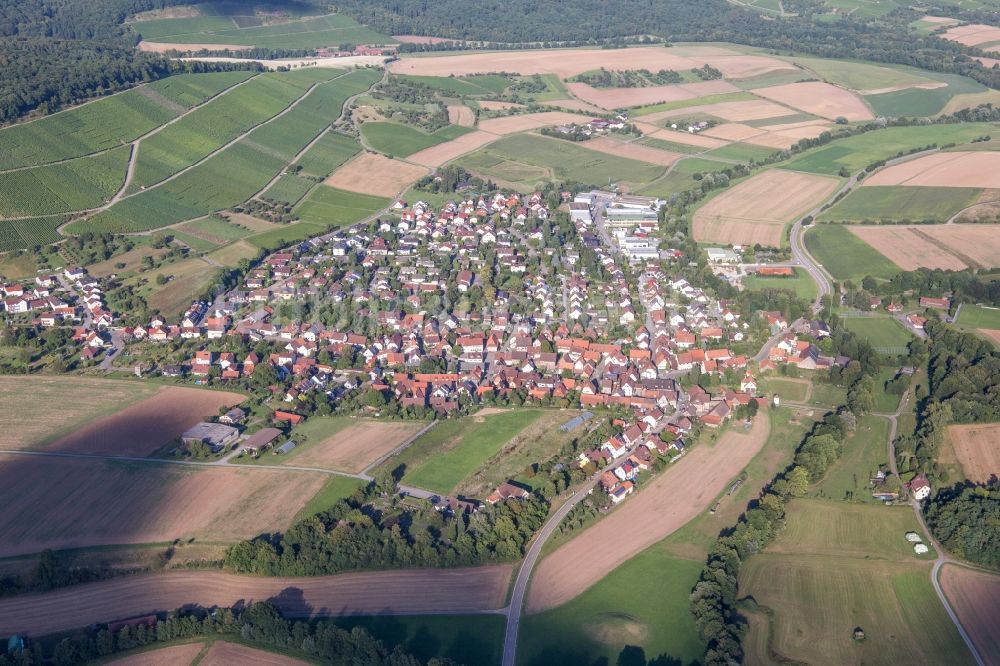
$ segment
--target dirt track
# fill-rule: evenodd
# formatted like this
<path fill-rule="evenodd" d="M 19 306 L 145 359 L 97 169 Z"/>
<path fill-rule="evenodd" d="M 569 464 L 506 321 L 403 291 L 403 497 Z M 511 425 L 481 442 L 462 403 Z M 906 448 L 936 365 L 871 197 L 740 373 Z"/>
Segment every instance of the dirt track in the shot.
<path fill-rule="evenodd" d="M 239 602 L 270 599 L 287 615 L 296 617 L 358 613 L 375 614 L 380 613 L 411 614 L 451 612 L 460 613 L 503 608 L 513 567 L 502 565 L 464 569 L 432 569 L 351 573 L 316 578 L 263 578 L 231 575 L 215 571 L 183 571 L 125 577 L 48 592 L 0 600 L 0 636 L 22 633 L 37 636 L 158 611 L 172 610 L 188 604 L 206 606 L 231 606 Z"/>
<path fill-rule="evenodd" d="M 761 449 L 768 438 L 769 423 L 765 414 L 761 413 L 751 431 L 744 434 L 736 424 L 713 446 L 703 445 L 696 447 L 607 517 L 590 527 L 543 559 L 532 579 L 527 598 L 527 613 L 534 613 L 558 606 L 576 597 L 616 567 L 646 548 L 668 536 L 707 508 L 712 501 Z"/>
<path fill-rule="evenodd" d="M 962 624 L 972 639 L 981 656 L 987 664 L 1000 664 L 1000 576 L 976 571 L 952 564 L 947 564 L 940 571 L 940 583 Z"/>

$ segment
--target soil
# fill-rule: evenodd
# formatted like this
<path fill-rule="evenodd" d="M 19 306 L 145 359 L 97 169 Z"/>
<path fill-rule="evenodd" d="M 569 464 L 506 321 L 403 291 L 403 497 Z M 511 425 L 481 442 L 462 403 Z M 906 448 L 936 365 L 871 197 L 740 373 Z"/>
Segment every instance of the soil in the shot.
<path fill-rule="evenodd" d="M 336 170 L 324 183 L 330 186 L 349 191 L 386 197 L 394 197 L 429 172 L 426 168 L 373 153 L 364 152 Z"/>
<path fill-rule="evenodd" d="M 944 187 L 1000 188 L 1000 153 L 988 151 L 973 151 L 971 152 L 939 152 L 888 167 L 865 179 L 862 186 L 877 186 L 894 185 Z"/>
<path fill-rule="evenodd" d="M 203 642 L 178 645 L 142 652 L 108 662 L 106 666 L 178 666 L 191 664 L 205 646 Z"/>
<path fill-rule="evenodd" d="M 920 267 L 954 270 L 1000 266 L 1000 235 L 994 225 L 980 224 L 948 224 L 950 225 L 876 226 L 850 225 L 850 230 L 904 270 L 914 270 Z"/>
<path fill-rule="evenodd" d="M 289 464 L 293 465 L 346 471 L 354 473 L 360 472 L 404 442 L 420 430 L 424 424 L 420 423 L 399 423 L 370 421 L 353 424 L 324 441 L 313 444 L 291 459 Z"/>
<path fill-rule="evenodd" d="M 440 166 L 454 159 L 477 149 L 500 138 L 497 134 L 483 131 L 473 131 L 450 141 L 427 148 L 411 155 L 406 159 L 410 161 L 430 167 Z"/>
<path fill-rule="evenodd" d="M 757 89 L 754 94 L 808 113 L 832 120 L 842 116 L 849 121 L 871 120 L 875 117 L 861 99 L 852 92 L 824 82 L 802 82 Z"/>

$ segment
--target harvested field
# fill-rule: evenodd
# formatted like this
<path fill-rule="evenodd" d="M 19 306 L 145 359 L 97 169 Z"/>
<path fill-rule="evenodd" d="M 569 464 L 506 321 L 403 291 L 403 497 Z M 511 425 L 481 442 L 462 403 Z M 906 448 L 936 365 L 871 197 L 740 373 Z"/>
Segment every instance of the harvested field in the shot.
<path fill-rule="evenodd" d="M 693 219 L 693 231 L 695 240 L 728 244 L 760 244 L 776 247 L 781 245 L 785 226 L 818 205 L 833 193 L 840 181 L 833 178 L 780 170 L 769 170 L 754 176 L 713 198 L 696 212 Z"/>
<path fill-rule="evenodd" d="M 232 541 L 287 528 L 298 510 L 321 488 L 329 476 L 321 473 L 214 466 L 198 467 L 152 462 L 147 463 L 91 460 L 0 454 L 0 500 L 8 509 L 0 520 L 0 557 L 33 553 L 43 550 L 134 543 L 159 543 L 189 537 L 218 541 Z"/>
<path fill-rule="evenodd" d="M 725 81 L 708 81 L 700 83 L 654 86 L 635 88 L 596 88 L 584 83 L 566 83 L 567 87 L 573 95 L 585 101 L 606 109 L 612 109 L 641 106 L 696 98 L 709 95 L 735 92 L 739 89 Z"/>
<path fill-rule="evenodd" d="M 542 102 L 543 105 L 555 107 L 564 108 L 587 113 L 601 114 L 605 113 L 605 109 L 596 106 L 576 99 L 560 99 Z"/>
<path fill-rule="evenodd" d="M 430 167 L 440 166 L 460 156 L 468 153 L 499 139 L 498 135 L 481 130 L 467 133 L 455 139 L 425 149 L 412 154 L 406 159 L 410 161 Z"/>
<path fill-rule="evenodd" d="M 1000 476 L 1000 424 L 948 425 L 946 436 L 967 479 L 977 483 L 988 483 L 992 479 Z"/>
<path fill-rule="evenodd" d="M 1000 615 L 1000 576 L 973 570 L 953 564 L 945 564 L 939 572 L 939 581 L 956 614 L 986 663 L 991 664 L 1000 663 Z"/>
<path fill-rule="evenodd" d="M 1000 41 L 1000 28 L 982 24 L 971 24 L 951 28 L 943 33 L 940 37 L 968 46 L 977 46 L 977 45 Z"/>
<path fill-rule="evenodd" d="M 348 471 L 354 473 L 360 472 L 404 442 L 419 431 L 425 424 L 417 422 L 362 421 L 346 428 L 324 440 L 311 445 L 291 459 L 289 464 L 327 469 Z"/>
<path fill-rule="evenodd" d="M 173 43 L 140 41 L 138 48 L 142 51 L 156 53 L 165 53 L 169 51 L 176 50 L 182 52 L 196 52 L 201 50 L 218 51 L 227 50 L 236 51 L 247 50 L 254 47 L 247 45 L 217 44 L 181 43 Z"/>
<path fill-rule="evenodd" d="M 775 131 L 772 127 L 763 128 L 770 131 L 746 139 L 747 143 L 778 149 L 786 149 L 803 139 L 817 137 L 829 129 L 829 125 L 822 123 L 812 123 Z"/>
<path fill-rule="evenodd" d="M 833 120 L 841 116 L 850 121 L 870 120 L 874 118 L 872 113 L 860 98 L 851 92 L 824 82 L 801 82 L 763 88 L 754 90 L 754 94 L 808 113 Z"/>
<path fill-rule="evenodd" d="M 1000 91 L 990 89 L 982 92 L 958 94 L 953 96 L 940 111 L 940 115 L 945 115 L 952 114 L 960 110 L 971 108 L 985 104 L 991 104 L 994 106 L 1000 106 Z M 980 60 L 992 60 L 990 59 L 980 58 Z"/>
<path fill-rule="evenodd" d="M 926 15 L 919 20 L 929 23 L 940 24 L 951 24 L 959 22 L 957 19 L 947 17 L 935 16 Z"/>
<path fill-rule="evenodd" d="M 914 270 L 920 267 L 960 270 L 967 268 L 988 268 L 1000 266 L 1000 235 L 992 225 L 949 225 L 882 226 L 849 226 L 852 232 L 904 270 Z"/>
<path fill-rule="evenodd" d="M 637 160 L 642 162 L 669 167 L 681 159 L 683 155 L 635 143 L 627 143 L 608 137 L 599 137 L 577 144 L 585 148 L 608 154 Z"/>
<path fill-rule="evenodd" d="M 636 123 L 636 126 L 643 131 L 646 136 L 659 139 L 710 149 L 726 146 L 729 142 L 683 131 L 679 131 L 662 129 L 654 125 L 649 125 L 645 123 Z"/>
<path fill-rule="evenodd" d="M 616 567 L 644 549 L 671 534 L 708 507 L 713 500 L 762 448 L 768 437 L 769 423 L 766 415 L 760 414 L 748 434 L 733 427 L 713 446 L 698 445 L 608 516 L 557 549 L 541 561 L 534 574 L 528 591 L 527 612 L 539 612 L 562 604 L 577 596 Z"/>
<path fill-rule="evenodd" d="M 524 105 L 515 103 L 499 101 L 484 100 L 480 100 L 476 102 L 481 108 L 486 110 L 501 111 L 512 109 L 523 108 Z"/>
<path fill-rule="evenodd" d="M 987 68 L 992 68 L 996 66 L 1000 65 L 1000 59 L 984 57 L 974 57 L 974 59 L 978 61 Z"/>
<path fill-rule="evenodd" d="M 407 188 L 414 182 L 429 172 L 426 168 L 386 157 L 379 154 L 364 152 L 336 170 L 325 182 L 329 186 L 343 190 L 379 196 L 393 197 Z"/>
<path fill-rule="evenodd" d="M 72 629 L 96 623 L 174 609 L 190 604 L 229 607 L 240 601 L 271 600 L 286 615 L 296 617 L 355 614 L 415 614 L 439 612 L 461 613 L 503 608 L 513 567 L 501 565 L 463 569 L 439 569 L 363 572 L 308 578 L 278 578 L 239 576 L 213 571 L 181 571 L 123 577 L 39 594 L 22 595 L 0 600 L 0 634 L 26 633 L 41 635 Z"/>
<path fill-rule="evenodd" d="M 106 666 L 179 666 L 192 663 L 204 647 L 204 642 L 197 642 L 150 650 L 142 652 L 108 662 Z"/>
<path fill-rule="evenodd" d="M 582 115 L 558 111 L 542 112 L 518 115 L 482 120 L 479 125 L 480 130 L 499 135 L 504 135 L 531 130 L 550 125 L 574 123 L 584 123 L 589 121 L 591 117 Z"/>
<path fill-rule="evenodd" d="M 448 105 L 447 109 L 448 111 L 449 122 L 453 124 L 465 127 L 472 127 L 475 123 L 475 115 L 469 107 L 462 105 Z"/>
<path fill-rule="evenodd" d="M 875 95 L 911 89 L 918 89 L 931 90 L 949 86 L 946 82 L 936 81 L 937 82 L 917 83 L 911 83 L 857 91 L 862 95 Z"/>
<path fill-rule="evenodd" d="M 397 74 L 436 76 L 461 76 L 493 71 L 513 72 L 519 74 L 554 74 L 565 79 L 587 71 L 602 67 L 609 69 L 689 70 L 709 64 L 718 69 L 727 77 L 736 78 L 749 77 L 776 70 L 795 69 L 792 65 L 769 57 L 734 54 L 684 57 L 669 48 L 655 47 L 638 47 L 612 50 L 590 49 L 550 49 L 436 56 L 404 58 L 390 64 L 390 71 Z"/>
<path fill-rule="evenodd" d="M 765 133 L 762 129 L 739 123 L 725 123 L 702 131 L 701 135 L 732 141 L 741 141 Z"/>
<path fill-rule="evenodd" d="M 454 41 L 450 39 L 437 37 L 413 35 L 397 35 L 392 38 L 401 43 L 426 44 L 433 44 L 444 43 Z"/>
<path fill-rule="evenodd" d="M 1000 346 L 1000 330 L 990 329 L 976 329 L 979 334 L 993 341 L 995 345 Z"/>
<path fill-rule="evenodd" d="M 902 185 L 919 186 L 1000 188 L 1000 152 L 986 151 L 978 151 L 960 152 L 938 152 L 888 167 L 865 179 L 862 185 Z"/>
<path fill-rule="evenodd" d="M 75 430 L 70 434 L 44 446 L 44 450 L 65 452 L 139 456 L 145 456 L 168 444 L 190 427 L 208 417 L 216 416 L 222 406 L 231 407 L 244 401 L 246 396 L 235 393 L 169 386 L 161 388 L 152 396 Z"/>
<path fill-rule="evenodd" d="M 308 666 L 310 662 L 303 661 L 281 654 L 252 648 L 242 645 L 224 641 L 216 641 L 199 662 L 199 666 L 230 666 L 237 664 L 244 666 Z"/>
<path fill-rule="evenodd" d="M 722 102 L 658 112 L 642 116 L 642 120 L 652 122 L 672 118 L 700 115 L 714 116 L 728 121 L 741 122 L 781 117 L 791 115 L 796 112 L 791 109 L 768 100 L 747 100 L 743 101 Z"/>

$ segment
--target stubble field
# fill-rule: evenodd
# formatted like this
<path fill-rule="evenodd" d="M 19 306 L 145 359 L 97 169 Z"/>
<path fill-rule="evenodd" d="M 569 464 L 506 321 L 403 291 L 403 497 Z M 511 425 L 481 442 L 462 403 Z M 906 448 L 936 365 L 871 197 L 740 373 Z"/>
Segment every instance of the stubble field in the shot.
<path fill-rule="evenodd" d="M 1000 188 L 1000 152 L 982 151 L 970 152 L 939 152 L 888 167 L 867 178 L 863 184 L 867 186 L 892 185 L 979 188 Z"/>
<path fill-rule="evenodd" d="M 423 167 L 389 158 L 379 154 L 365 152 L 336 170 L 325 182 L 329 186 L 343 190 L 378 196 L 392 197 L 429 172 Z"/>
<path fill-rule="evenodd" d="M 358 422 L 349 424 L 323 439 L 304 447 L 302 452 L 287 459 L 290 465 L 311 467 L 352 472 L 360 472 L 404 442 L 427 424 L 419 422 L 403 422 L 371 421 L 362 420 Z"/>
<path fill-rule="evenodd" d="M 805 112 L 832 120 L 842 116 L 849 121 L 871 120 L 874 116 L 861 99 L 849 91 L 824 82 L 802 82 L 757 89 L 753 92 L 760 96 Z"/>
<path fill-rule="evenodd" d="M 961 466 L 966 478 L 976 483 L 987 483 L 1000 474 L 1000 424 L 972 424 L 968 425 L 951 425 L 947 427 L 946 439 L 953 449 L 958 462 Z"/>
<path fill-rule="evenodd" d="M 990 225 L 950 225 L 887 226 L 851 226 L 849 230 L 904 270 L 914 270 L 921 267 L 960 270 L 967 268 L 987 268 L 1000 266 L 1000 234 Z"/>
<path fill-rule="evenodd" d="M 1000 622 L 996 622 L 1000 614 L 1000 576 L 970 569 L 952 564 L 947 564 L 940 570 L 939 579 L 943 590 L 953 607 L 961 622 L 987 664 L 994 664 L 1000 662 Z"/>

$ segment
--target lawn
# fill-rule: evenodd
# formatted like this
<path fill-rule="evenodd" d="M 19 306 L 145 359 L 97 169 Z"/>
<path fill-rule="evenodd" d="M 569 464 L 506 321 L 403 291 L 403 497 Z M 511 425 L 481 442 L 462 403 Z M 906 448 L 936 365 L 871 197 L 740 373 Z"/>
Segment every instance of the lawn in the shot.
<path fill-rule="evenodd" d="M 819 221 L 878 221 L 882 220 L 903 221 L 925 221 L 944 222 L 959 211 L 976 202 L 982 190 L 975 188 L 904 186 L 866 186 L 857 188 L 842 200 L 819 216 Z"/>
<path fill-rule="evenodd" d="M 350 192 L 327 186 L 315 188 L 293 211 L 305 222 L 333 226 L 346 226 L 359 221 L 391 205 L 391 200 L 386 198 Z"/>
<path fill-rule="evenodd" d="M 850 317 L 842 320 L 848 330 L 853 332 L 869 342 L 877 350 L 904 347 L 914 338 L 897 319 L 887 317 Z"/>
<path fill-rule="evenodd" d="M 905 127 L 891 127 L 837 140 L 827 145 L 806 152 L 783 164 L 783 168 L 823 174 L 835 174 L 843 167 L 854 173 L 876 161 L 890 158 L 899 152 L 904 152 L 932 144 L 963 143 L 980 136 L 1000 133 L 1000 123 L 963 123 L 952 124 Z"/>
<path fill-rule="evenodd" d="M 827 407 L 835 407 L 845 403 L 847 392 L 845 388 L 837 386 L 813 376 L 813 394 L 811 400 L 812 404 Z"/>
<path fill-rule="evenodd" d="M 543 411 L 519 409 L 485 416 L 471 416 L 442 422 L 419 438 L 400 455 L 389 459 L 384 465 L 392 469 L 403 466 L 405 470 L 404 483 L 449 495 L 461 483 L 501 450 L 504 445 L 539 418 Z"/>
<path fill-rule="evenodd" d="M 986 307 L 974 305 L 963 304 L 959 317 L 956 323 L 960 328 L 984 329 L 990 329 L 995 330 L 1000 329 L 1000 308 Z"/>
<path fill-rule="evenodd" d="M 868 415 L 858 420 L 857 430 L 843 441 L 844 450 L 840 459 L 829 468 L 823 480 L 811 489 L 810 496 L 867 503 L 878 503 L 871 495 L 871 486 L 868 480 L 882 465 L 888 465 L 888 444 L 889 422 L 886 418 Z"/>
<path fill-rule="evenodd" d="M 766 377 L 758 379 L 758 395 L 769 393 L 777 393 L 781 400 L 796 403 L 805 403 L 810 396 L 811 382 L 807 379 L 802 379 L 775 377 Z"/>
<path fill-rule="evenodd" d="M 858 280 L 866 276 L 889 279 L 901 270 L 883 255 L 855 235 L 845 225 L 827 224 L 819 224 L 807 229 L 805 235 L 805 244 L 808 250 L 823 267 L 837 280 Z"/>
<path fill-rule="evenodd" d="M 817 292 L 817 285 L 805 269 L 795 267 L 795 277 L 771 277 L 749 276 L 744 281 L 744 285 L 748 290 L 777 289 L 790 289 L 800 298 L 806 300 L 812 300 L 816 298 Z"/>
<path fill-rule="evenodd" d="M 450 125 L 431 133 L 424 132 L 416 128 L 399 123 L 391 122 L 365 122 L 360 129 L 364 142 L 374 150 L 388 155 L 405 157 L 422 150 L 456 138 L 471 131 L 471 128 Z"/>
<path fill-rule="evenodd" d="M 890 663 L 933 663 L 968 664 L 971 660 L 960 637 L 934 593 L 929 578 L 931 555 L 917 557 L 903 535 L 908 531 L 921 531 L 910 507 L 888 507 L 799 498 L 788 505 L 786 530 L 763 552 L 744 562 L 740 577 L 740 595 L 751 595 L 758 605 L 769 610 L 770 622 L 754 622 L 746 644 L 750 649 L 763 651 L 767 645 L 788 660 L 816 662 L 817 655 L 823 655 L 822 663 L 841 664 Z M 855 626 L 863 629 L 867 639 L 857 643 L 852 637 Z M 768 662 L 767 653 L 750 655 L 750 662 Z M 756 634 L 770 625 L 770 641 Z"/>
<path fill-rule="evenodd" d="M 320 513 L 330 508 L 340 500 L 349 497 L 359 488 L 366 484 L 360 479 L 332 474 L 329 479 L 323 486 L 306 504 L 296 515 L 297 520 Z"/>
<path fill-rule="evenodd" d="M 364 627 L 377 639 L 391 649 L 397 645 L 423 662 L 435 658 L 446 658 L 467 666 L 498 666 L 501 660 L 505 627 L 505 616 L 491 614 L 463 615 L 400 616 L 387 614 L 378 616 L 341 617 L 335 620 L 336 624 L 349 629 L 358 626 Z"/>
<path fill-rule="evenodd" d="M 522 619 L 518 647 L 518 663 L 522 666 L 571 666 L 596 663 L 615 663 L 621 650 L 628 645 L 642 647 L 648 660 L 665 655 L 682 663 L 692 663 L 700 659 L 704 649 L 695 627 L 688 597 L 698 578 L 702 565 L 701 559 L 683 559 L 670 554 L 661 543 L 644 551 L 616 569 L 577 598 L 560 607 Z"/>

